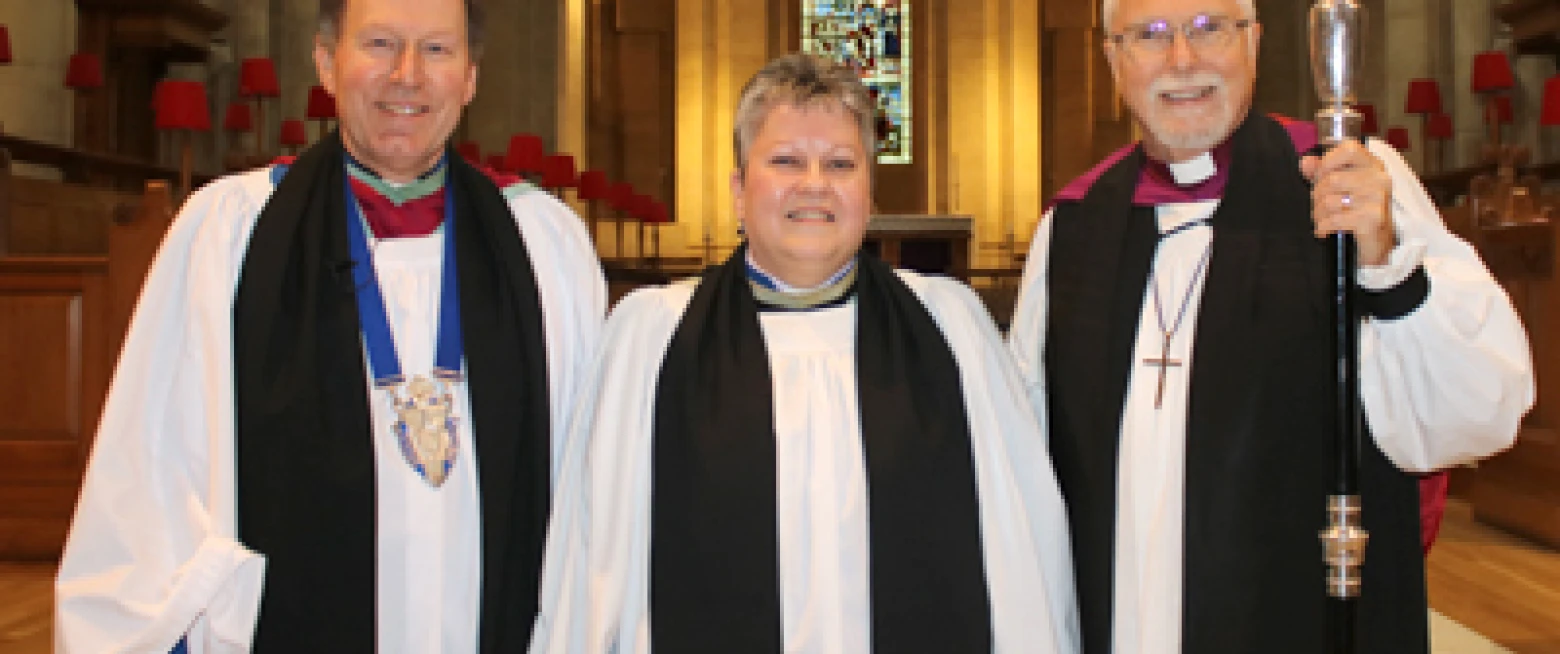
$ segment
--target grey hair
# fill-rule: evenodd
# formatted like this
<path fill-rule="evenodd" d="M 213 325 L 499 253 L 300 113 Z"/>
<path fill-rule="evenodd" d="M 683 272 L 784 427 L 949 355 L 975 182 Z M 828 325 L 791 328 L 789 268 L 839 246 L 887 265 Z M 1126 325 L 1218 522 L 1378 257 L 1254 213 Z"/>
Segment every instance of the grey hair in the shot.
<path fill-rule="evenodd" d="M 1118 2 L 1118 0 L 1101 0 L 1101 28 L 1110 29 L 1112 19 L 1115 13 Z M 1243 14 L 1242 18 L 1256 18 L 1256 11 L 1254 5 L 1254 0 L 1236 0 Z"/>
<path fill-rule="evenodd" d="M 745 171 L 747 151 L 758 129 L 773 108 L 782 105 L 801 107 L 834 106 L 844 109 L 857 124 L 863 149 L 870 161 L 875 154 L 875 105 L 854 69 L 842 63 L 811 54 L 790 53 L 770 61 L 745 84 L 740 95 L 735 116 L 733 134 L 734 151 L 739 171 Z"/>
<path fill-rule="evenodd" d="M 339 39 L 342 22 L 347 0 L 319 0 L 317 26 L 317 33 L 324 42 L 333 46 Z M 485 12 L 482 0 L 463 0 L 466 16 L 466 26 L 467 44 L 473 59 L 479 58 L 482 52 L 485 20 Z"/>

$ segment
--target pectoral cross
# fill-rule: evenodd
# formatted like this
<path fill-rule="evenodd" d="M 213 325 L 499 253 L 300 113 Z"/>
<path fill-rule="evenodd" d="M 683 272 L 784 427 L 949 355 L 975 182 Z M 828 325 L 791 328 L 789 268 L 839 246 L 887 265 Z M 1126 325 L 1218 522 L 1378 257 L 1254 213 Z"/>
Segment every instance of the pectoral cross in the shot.
<path fill-rule="evenodd" d="M 1168 371 L 1169 367 L 1178 367 L 1182 366 L 1182 361 L 1169 358 L 1168 354 L 1173 334 L 1165 332 L 1161 354 L 1161 357 L 1145 359 L 1144 364 L 1152 366 L 1156 366 L 1160 369 L 1155 400 L 1155 410 L 1161 409 Z"/>

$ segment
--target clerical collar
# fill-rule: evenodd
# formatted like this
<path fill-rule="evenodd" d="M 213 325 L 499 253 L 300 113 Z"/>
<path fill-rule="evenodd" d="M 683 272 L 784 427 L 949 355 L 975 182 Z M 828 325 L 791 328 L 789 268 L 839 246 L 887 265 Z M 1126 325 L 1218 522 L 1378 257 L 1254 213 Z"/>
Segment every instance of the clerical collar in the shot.
<path fill-rule="evenodd" d="M 405 204 L 410 201 L 428 197 L 444 188 L 448 170 L 447 158 L 441 157 L 438 163 L 430 170 L 409 183 L 397 183 L 386 180 L 366 167 L 349 153 L 346 154 L 347 170 L 353 179 L 367 186 L 397 207 Z"/>
<path fill-rule="evenodd" d="M 1228 180 L 1232 149 L 1232 141 L 1228 139 L 1223 143 L 1210 150 L 1185 161 L 1169 164 L 1145 156 L 1132 204 L 1140 206 L 1155 206 L 1165 204 L 1207 201 L 1221 198 Z"/>
<path fill-rule="evenodd" d="M 347 154 L 346 166 L 352 198 L 361 211 L 361 215 L 376 239 L 410 238 L 427 236 L 435 232 L 445 220 L 445 183 L 448 176 L 448 167 L 444 158 L 431 170 L 412 182 L 403 184 L 395 184 L 384 180 Z"/>
<path fill-rule="evenodd" d="M 847 301 L 854 287 L 857 269 L 856 262 L 854 258 L 819 286 L 808 289 L 799 289 L 788 284 L 762 269 L 754 260 L 750 251 L 745 255 L 745 271 L 756 300 L 766 309 L 785 310 L 813 310 L 841 305 Z"/>

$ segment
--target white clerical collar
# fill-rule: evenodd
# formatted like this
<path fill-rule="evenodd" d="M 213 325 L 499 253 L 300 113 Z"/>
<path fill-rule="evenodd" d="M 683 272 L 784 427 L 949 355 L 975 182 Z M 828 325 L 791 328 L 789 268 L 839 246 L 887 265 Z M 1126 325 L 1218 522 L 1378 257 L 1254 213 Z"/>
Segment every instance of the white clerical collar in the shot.
<path fill-rule="evenodd" d="M 856 260 L 853 258 L 838 271 L 832 275 L 822 283 L 812 288 L 799 288 L 787 283 L 761 267 L 754 259 L 750 249 L 745 257 L 748 270 L 760 277 L 759 282 L 777 291 L 787 294 L 806 294 L 816 292 L 839 283 L 855 266 Z"/>
<path fill-rule="evenodd" d="M 1190 159 L 1180 162 L 1166 164 L 1177 185 L 1188 186 L 1200 183 L 1213 177 L 1217 172 L 1217 167 L 1211 152 L 1206 151 Z"/>

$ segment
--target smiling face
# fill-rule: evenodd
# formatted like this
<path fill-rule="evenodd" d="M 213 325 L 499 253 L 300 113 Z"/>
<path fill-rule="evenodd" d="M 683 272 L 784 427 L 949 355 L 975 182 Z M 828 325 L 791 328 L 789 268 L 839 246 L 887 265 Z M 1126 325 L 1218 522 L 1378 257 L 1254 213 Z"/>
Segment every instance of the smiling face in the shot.
<path fill-rule="evenodd" d="M 335 39 L 318 38 L 314 55 L 320 79 L 337 100 L 340 127 L 346 149 L 365 166 L 392 182 L 411 181 L 437 164 L 465 106 L 470 102 L 476 90 L 477 70 L 468 41 L 464 0 L 348 0 Z"/>
<path fill-rule="evenodd" d="M 807 288 L 817 286 L 846 265 L 861 247 L 870 213 L 870 163 L 858 121 L 837 102 L 824 100 L 800 106 L 790 103 L 775 104 L 765 115 L 746 150 L 746 160 L 731 178 L 736 211 L 745 226 L 751 255 L 757 265 L 792 286 Z"/>
<path fill-rule="evenodd" d="M 1175 31 L 1174 42 L 1159 52 L 1133 46 L 1130 38 L 1120 43 L 1107 40 L 1106 52 L 1117 87 L 1146 134 L 1145 146 L 1150 155 L 1165 161 L 1181 161 L 1205 152 L 1225 140 L 1248 112 L 1253 89 L 1261 25 L 1253 23 L 1244 28 L 1235 28 L 1232 21 L 1251 18 L 1236 0 L 1120 0 L 1107 31 L 1112 35 L 1140 32 L 1144 26 L 1161 20 Z M 1203 21 L 1210 17 L 1224 17 L 1232 38 L 1221 44 L 1192 45 L 1181 30 L 1183 25 Z"/>

